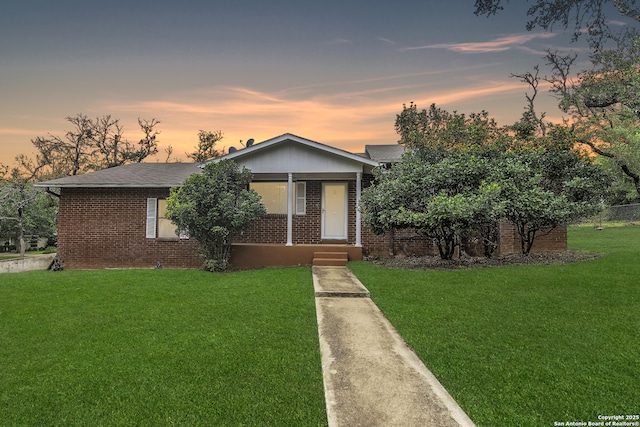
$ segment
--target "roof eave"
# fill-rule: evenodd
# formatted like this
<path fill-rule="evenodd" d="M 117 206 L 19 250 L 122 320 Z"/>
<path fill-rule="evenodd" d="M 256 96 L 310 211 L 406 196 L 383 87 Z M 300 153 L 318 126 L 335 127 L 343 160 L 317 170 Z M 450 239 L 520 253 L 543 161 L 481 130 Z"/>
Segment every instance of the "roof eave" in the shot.
<path fill-rule="evenodd" d="M 134 183 L 118 184 L 91 183 L 75 184 L 60 184 L 43 182 L 35 184 L 36 187 L 46 187 L 69 188 L 169 188 L 177 186 L 182 186 L 183 182 L 177 183 L 152 183 L 138 184 Z"/>

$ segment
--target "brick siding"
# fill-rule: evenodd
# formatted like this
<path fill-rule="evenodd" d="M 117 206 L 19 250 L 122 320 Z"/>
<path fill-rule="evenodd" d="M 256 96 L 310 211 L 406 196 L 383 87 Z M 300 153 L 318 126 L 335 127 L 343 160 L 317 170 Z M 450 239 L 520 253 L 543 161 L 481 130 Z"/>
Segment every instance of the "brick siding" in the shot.
<path fill-rule="evenodd" d="M 195 239 L 178 239 L 146 238 L 146 208 L 147 198 L 167 198 L 170 192 L 165 188 L 62 188 L 58 221 L 59 236 L 58 251 L 68 269 L 94 268 L 154 268 L 159 261 L 163 267 L 177 268 L 199 268 L 202 264 Z M 321 235 L 322 181 L 306 181 L 306 214 L 293 216 L 292 236 L 293 244 L 324 244 Z M 268 215 L 256 221 L 247 231 L 234 239 L 234 243 L 264 243 L 285 244 L 287 237 L 287 215 Z M 410 230 L 399 230 L 393 234 L 393 253 L 399 255 L 438 255 L 438 249 L 431 239 L 417 234 Z M 364 256 L 389 256 L 391 234 L 376 235 L 363 223 L 361 236 Z M 566 227 L 558 227 L 550 234 L 537 237 L 532 250 L 536 252 L 566 250 Z M 520 240 L 512 224 L 502 223 L 498 254 L 516 253 L 520 252 Z M 344 243 L 355 244 L 356 202 L 356 181 L 348 181 L 348 240 Z M 363 189 L 371 183 L 371 176 L 364 175 Z"/>
<path fill-rule="evenodd" d="M 545 252 L 562 251 L 567 250 L 567 226 L 558 226 L 549 233 L 538 233 L 535 238 L 531 251 L 534 253 Z M 497 254 L 521 253 L 521 240 L 514 225 L 510 223 L 501 223 L 500 230 L 500 241 Z"/>
<path fill-rule="evenodd" d="M 180 268 L 198 268 L 203 263 L 197 253 L 197 242 L 192 239 L 146 239 L 146 210 L 147 198 L 167 198 L 169 194 L 168 189 L 158 188 L 62 188 L 58 220 L 59 237 L 58 242 L 58 252 L 65 263 L 65 268 L 73 269 L 94 268 L 154 268 L 159 261 L 163 267 Z"/>

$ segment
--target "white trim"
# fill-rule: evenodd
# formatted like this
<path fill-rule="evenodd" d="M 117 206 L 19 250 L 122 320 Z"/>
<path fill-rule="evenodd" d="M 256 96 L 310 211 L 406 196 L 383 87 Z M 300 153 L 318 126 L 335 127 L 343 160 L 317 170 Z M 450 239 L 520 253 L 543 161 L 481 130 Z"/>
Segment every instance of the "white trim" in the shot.
<path fill-rule="evenodd" d="M 361 217 L 360 206 L 362 178 L 362 173 L 358 172 L 356 175 L 356 238 L 355 247 L 362 247 L 361 236 Z"/>
<path fill-rule="evenodd" d="M 147 198 L 147 203 L 146 226 L 146 238 L 156 238 L 157 220 L 157 198 Z"/>
<path fill-rule="evenodd" d="M 287 203 L 287 241 L 286 246 L 292 246 L 292 231 L 293 209 L 293 180 L 292 173 L 288 173 L 288 184 L 287 188 L 288 192 Z"/>

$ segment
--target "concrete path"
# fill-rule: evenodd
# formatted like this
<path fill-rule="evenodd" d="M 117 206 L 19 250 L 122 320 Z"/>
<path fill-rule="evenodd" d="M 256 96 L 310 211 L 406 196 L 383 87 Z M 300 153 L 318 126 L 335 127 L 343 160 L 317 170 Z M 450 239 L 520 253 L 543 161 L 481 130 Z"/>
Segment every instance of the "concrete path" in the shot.
<path fill-rule="evenodd" d="M 473 423 L 404 341 L 369 297 L 369 292 L 346 267 L 323 267 L 313 266 L 314 283 L 328 421 L 330 427 L 379 426 L 439 426 L 474 426 Z"/>

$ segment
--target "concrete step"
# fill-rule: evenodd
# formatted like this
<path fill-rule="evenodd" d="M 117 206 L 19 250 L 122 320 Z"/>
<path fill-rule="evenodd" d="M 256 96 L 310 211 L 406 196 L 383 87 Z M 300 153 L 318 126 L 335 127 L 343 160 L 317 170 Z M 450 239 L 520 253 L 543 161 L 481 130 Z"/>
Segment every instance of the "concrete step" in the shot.
<path fill-rule="evenodd" d="M 314 252 L 313 265 L 318 266 L 346 266 L 348 261 L 348 252 Z"/>
<path fill-rule="evenodd" d="M 348 261 L 348 260 L 344 259 L 320 258 L 314 258 L 312 264 L 315 266 L 346 266 Z"/>

